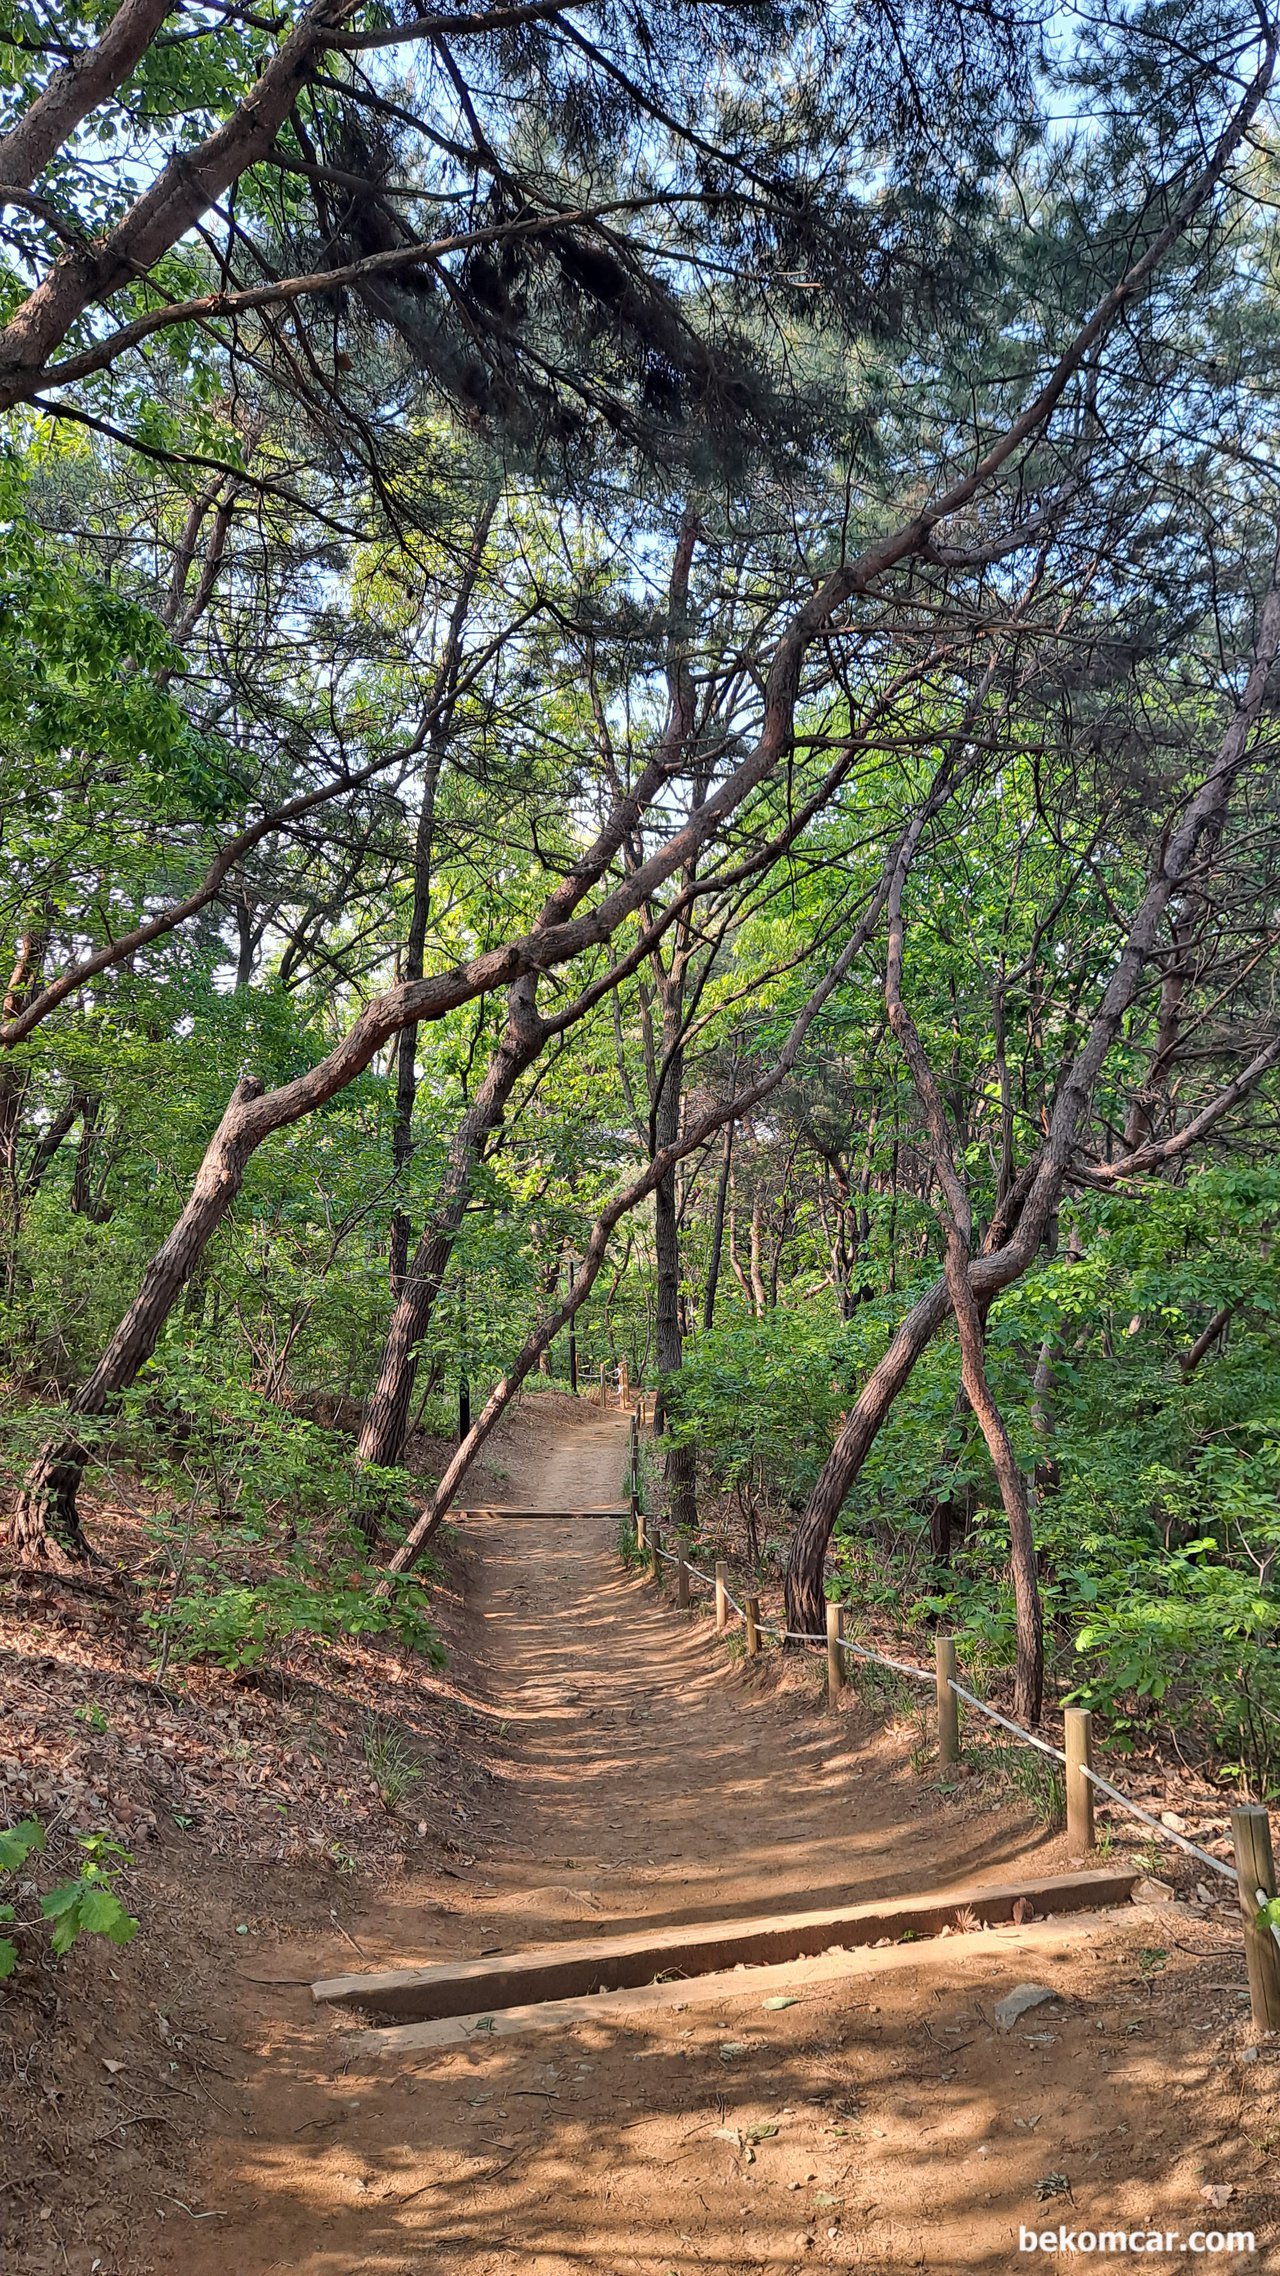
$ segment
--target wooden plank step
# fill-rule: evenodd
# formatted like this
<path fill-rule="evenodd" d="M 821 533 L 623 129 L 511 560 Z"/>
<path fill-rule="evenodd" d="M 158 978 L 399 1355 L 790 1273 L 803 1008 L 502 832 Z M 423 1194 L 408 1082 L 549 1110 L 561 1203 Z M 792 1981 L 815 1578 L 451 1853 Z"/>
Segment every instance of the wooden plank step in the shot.
<path fill-rule="evenodd" d="M 346 1975 L 313 1983 L 313 1999 L 399 2020 L 456 2016 L 635 1988 L 665 1976 L 696 1977 L 740 1966 L 784 1962 L 906 1935 L 928 1937 L 966 1913 L 981 1925 L 1012 1921 L 1018 1900 L 1027 1900 L 1038 1916 L 1128 1902 L 1138 1870 L 1107 1868 L 995 1885 L 971 1884 L 925 1894 L 820 1910 L 667 1927 L 610 1938 L 577 1941 L 416 1969 Z"/>
<path fill-rule="evenodd" d="M 630 1500 L 620 1499 L 602 1504 L 550 1508 L 534 1505 L 508 1506 L 484 1505 L 470 1505 L 466 1507 L 452 1507 L 445 1513 L 450 1520 L 463 1520 L 469 1518 L 534 1518 L 563 1520 L 590 1517 L 629 1517 L 631 1512 Z"/>
<path fill-rule="evenodd" d="M 636 2028 L 636 2018 L 668 2008 L 681 2010 L 733 2001 L 748 2003 L 756 2013 L 771 1995 L 810 1999 L 831 1984 L 924 1967 L 943 1970 L 951 1981 L 964 1981 L 967 1964 L 996 1957 L 1018 1962 L 1022 1973 L 1039 1958 L 1062 1959 L 1073 1946 L 1107 1938 L 1124 1912 L 1083 1911 L 1065 1919 L 1019 1926 L 1008 1924 L 882 1948 L 844 1950 L 794 1962 L 720 1972 L 691 1979 L 653 1983 L 629 1990 L 359 2030 L 343 2041 L 352 2059 L 414 2054 L 465 2045 L 477 2050 L 502 2037 L 569 2030 L 579 2026 Z"/>

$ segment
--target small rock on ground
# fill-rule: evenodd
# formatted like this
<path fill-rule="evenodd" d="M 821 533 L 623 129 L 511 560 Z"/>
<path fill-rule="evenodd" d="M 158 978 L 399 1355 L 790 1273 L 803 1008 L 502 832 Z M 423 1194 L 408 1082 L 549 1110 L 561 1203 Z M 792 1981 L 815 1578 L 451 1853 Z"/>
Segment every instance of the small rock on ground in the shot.
<path fill-rule="evenodd" d="M 1032 1984 L 1022 1984 L 1017 1986 L 996 2003 L 994 2013 L 998 2027 L 1007 2030 L 1025 2013 L 1060 1996 L 1053 1988 Z"/>

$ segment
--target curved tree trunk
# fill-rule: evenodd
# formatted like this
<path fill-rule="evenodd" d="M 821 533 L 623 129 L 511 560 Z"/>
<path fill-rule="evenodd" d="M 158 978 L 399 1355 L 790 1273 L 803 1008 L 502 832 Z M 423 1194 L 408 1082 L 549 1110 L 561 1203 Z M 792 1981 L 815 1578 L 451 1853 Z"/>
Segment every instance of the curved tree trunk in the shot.
<path fill-rule="evenodd" d="M 77 1421 L 108 1413 L 151 1355 L 169 1313 L 239 1191 L 254 1142 L 239 1110 L 262 1095 L 263 1085 L 252 1077 L 238 1083 L 208 1148 L 186 1207 L 145 1273 L 140 1290 L 95 1369 L 69 1403 L 67 1429 L 45 1443 L 30 1466 L 6 1528 L 8 1539 L 25 1561 L 54 1561 L 59 1555 L 80 1560 L 88 1553 L 77 1511 L 78 1490 L 88 1455 Z"/>
<path fill-rule="evenodd" d="M 488 497 L 478 517 L 450 619 L 433 697 L 434 717 L 430 732 L 414 846 L 413 891 L 403 975 L 409 981 L 422 980 L 432 893 L 436 808 L 442 771 L 457 699 L 463 637 L 498 503 L 496 491 Z M 392 1137 L 393 1166 L 398 1182 L 412 1155 L 412 1126 L 417 1087 L 417 1027 L 408 1025 L 399 1034 L 396 1057 L 396 1093 Z M 401 1199 L 392 1213 L 389 1236 L 389 1273 L 392 1295 L 399 1295 L 407 1271 L 410 1219 Z"/>
<path fill-rule="evenodd" d="M 420 809 L 415 836 L 413 900 L 404 961 L 404 977 L 410 981 L 423 978 L 425 946 L 431 895 L 435 807 L 443 753 L 442 740 L 434 740 L 423 780 Z M 401 1178 L 412 1154 L 412 1126 L 417 1087 L 417 1027 L 410 1025 L 402 1029 L 397 1042 L 395 1107 L 392 1129 L 392 1161 L 397 1180 Z M 410 1219 L 401 1201 L 391 1215 L 389 1243 L 389 1272 L 392 1294 L 399 1296 L 407 1270 Z"/>
<path fill-rule="evenodd" d="M 528 975 L 509 990 L 507 1024 L 473 1104 L 457 1127 L 428 1222 L 402 1278 L 375 1385 L 369 1399 L 356 1453 L 361 1465 L 395 1466 L 403 1454 L 418 1371 L 418 1360 L 468 1202 L 473 1176 L 490 1137 L 500 1124 L 514 1085 L 541 1050 L 545 1032 L 536 1010 L 536 978 Z"/>
<path fill-rule="evenodd" d="M 985 1440 L 998 1481 L 1009 1530 L 1016 1624 L 1015 1716 L 1033 1727 L 1039 1723 L 1042 1707 L 1044 1663 L 1043 1616 L 1036 1572 L 1028 1491 L 1002 1416 L 989 1384 L 984 1364 L 982 1324 L 970 1277 L 970 1261 L 964 1241 L 954 1227 L 948 1233 L 946 1277 L 960 1342 L 962 1383 Z"/>
<path fill-rule="evenodd" d="M 870 1375 L 842 1429 L 794 1536 L 786 1580 L 787 1627 L 802 1633 L 823 1634 L 825 1623 L 824 1571 L 827 1546 L 838 1516 L 887 1416 L 914 1367 L 947 1318 L 951 1304 L 944 1279 L 928 1291 L 899 1325 L 887 1353 Z"/>
<path fill-rule="evenodd" d="M 1280 552 L 1260 614 L 1251 667 L 1211 766 L 1169 837 L 1160 839 L 1148 875 L 1147 886 L 1081 1046 L 1062 1083 L 1039 1155 L 1022 1173 L 988 1231 L 986 1252 L 973 1259 L 968 1280 L 979 1309 L 1028 1269 L 1047 1236 L 1102 1070 L 1155 948 L 1160 923 L 1206 835 L 1219 827 L 1237 774 L 1247 754 L 1280 646 Z M 787 1624 L 794 1629 L 820 1632 L 825 1621 L 823 1579 L 827 1546 L 844 1501 L 894 1400 L 951 1307 L 945 1278 L 920 1299 L 898 1329 L 884 1358 L 872 1372 L 833 1449 L 795 1535 L 786 1583 Z M 1135 1167 L 1147 1167 L 1142 1146 L 1130 1157 Z"/>
<path fill-rule="evenodd" d="M 715 1201 L 711 1247 L 704 1296 L 702 1320 L 703 1332 L 708 1334 L 712 1331 L 723 1253 L 727 1197 L 732 1164 L 733 1123 L 726 1127 Z"/>
<path fill-rule="evenodd" d="M 656 1362 L 662 1378 L 678 1374 L 684 1357 L 680 1317 L 680 1253 L 676 1172 L 674 1166 L 655 1188 L 656 1328 Z M 690 1530 L 696 1525 L 696 1455 L 692 1446 L 668 1443 L 664 1469 L 671 1519 L 678 1527 Z M 677 1144 L 683 1079 L 683 1052 L 678 1047 L 667 1059 L 664 1087 L 654 1120 L 656 1153 Z"/>

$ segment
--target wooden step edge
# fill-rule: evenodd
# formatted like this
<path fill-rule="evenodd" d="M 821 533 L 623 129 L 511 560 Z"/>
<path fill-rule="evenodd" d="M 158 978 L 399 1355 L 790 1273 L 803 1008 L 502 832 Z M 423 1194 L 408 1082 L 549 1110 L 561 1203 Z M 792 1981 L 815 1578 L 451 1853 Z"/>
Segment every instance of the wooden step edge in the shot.
<path fill-rule="evenodd" d="M 683 1981 L 665 1981 L 617 1991 L 346 2032 L 340 2042 L 350 2060 L 387 2058 L 466 2046 L 478 2053 L 493 2039 L 538 2032 L 563 2032 L 579 2028 L 633 2028 L 649 2013 L 736 2001 L 758 2010 L 767 1998 L 788 1996 L 800 2004 L 832 1983 L 928 1966 L 959 1969 L 967 1959 L 1041 1954 L 1046 1947 L 1089 1942 L 1111 1934 L 1126 1918 L 1125 1908 L 1084 1910 L 1067 1919 L 958 1932 L 948 1939 L 924 1938 L 917 1943 L 834 1951 L 801 1961 L 721 1971 Z M 744 2017 L 734 2021 L 736 2030 L 747 2028 Z"/>
<path fill-rule="evenodd" d="M 632 1515 L 630 1501 L 621 1499 L 598 1505 L 548 1508 L 536 1505 L 470 1505 L 464 1508 L 452 1507 L 444 1514 L 451 1520 L 474 1518 L 540 1518 L 546 1520 L 570 1520 L 591 1517 L 615 1517 L 619 1519 Z"/>
<path fill-rule="evenodd" d="M 927 1893 L 801 1913 L 754 1916 L 559 1944 L 417 1969 L 369 1972 L 313 1982 L 313 2000 L 404 2021 L 437 2018 L 638 1988 L 669 1972 L 691 1979 L 741 1965 L 759 1966 L 814 1957 L 834 1946 L 866 1946 L 884 1937 L 931 1936 L 969 1913 L 980 1926 L 1013 1921 L 1015 1905 L 1025 1901 L 1036 1915 L 1127 1903 L 1138 1876 L 1136 1868 L 1103 1868 L 1062 1876 L 1030 1877 L 998 1885 L 970 1884 Z"/>

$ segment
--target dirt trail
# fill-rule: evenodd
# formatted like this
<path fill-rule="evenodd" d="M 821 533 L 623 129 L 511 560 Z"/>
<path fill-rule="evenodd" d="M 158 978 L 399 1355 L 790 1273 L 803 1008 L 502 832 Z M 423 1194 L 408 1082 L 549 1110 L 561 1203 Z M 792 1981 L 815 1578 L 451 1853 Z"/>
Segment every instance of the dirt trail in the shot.
<path fill-rule="evenodd" d="M 680 1616 L 617 1560 L 616 1518 L 531 1516 L 495 1510 L 466 1520 L 476 1652 L 471 1697 L 493 1768 L 493 1811 L 456 1878 L 397 1886 L 332 1937 L 259 1950 L 232 2024 L 253 2049 L 245 2125 L 212 2140 L 184 2219 L 167 2221 L 156 2264 L 178 2276 L 664 2276 L 691 2270 L 1015 2268 L 1019 2224 L 1147 2222 L 1187 2233 L 1205 2216 L 1204 2184 L 1232 2186 L 1231 2224 L 1273 2234 L 1268 2159 L 1240 2122 L 1232 1996 L 1208 1997 L 1225 1961 L 1135 1915 L 1133 1927 L 1042 1937 L 1035 1954 L 947 1945 L 856 1983 L 805 1986 L 791 2005 L 766 2010 L 745 1978 L 742 1996 L 526 2038 L 472 2039 L 463 2049 L 378 2060 L 350 2048 L 351 2025 L 314 2012 L 303 1982 L 362 1964 L 416 1964 L 624 1927 L 832 1902 L 1067 1864 L 1028 1824 L 941 1799 L 911 1765 L 909 1734 L 886 1735 L 856 1704 L 834 1719 L 819 1712 L 814 1671 L 732 1665 L 704 1622 Z M 501 1492 L 514 1504 L 589 1506 L 615 1497 L 625 1455 L 626 1418 L 590 1413 L 574 1426 L 536 1418 Z M 992 2001 L 1030 1973 L 1061 1995 L 1010 2037 L 993 2029 Z M 1279 2065 L 1247 2073 L 1255 2106 Z M 1183 1979 L 1195 1978 L 1191 2020 L 1181 2021 Z M 1148 2254 L 1148 2269 L 1187 2263 Z"/>
<path fill-rule="evenodd" d="M 467 1520 L 478 1563 L 484 1634 L 481 1686 L 519 1757 L 504 1854 L 489 1864 L 495 1914 L 519 1891 L 517 1940 L 580 1932 L 586 1919 L 622 1926 L 836 1902 L 855 1888 L 867 1897 L 941 1877 L 958 1881 L 1026 1854 L 1035 1837 L 1004 1822 L 951 1826 L 941 1841 L 936 1815 L 923 1811 L 917 1781 L 878 1764 L 855 1741 L 849 1720 L 815 1716 L 809 1685 L 783 1697 L 727 1679 L 725 1655 L 709 1647 L 704 1623 L 684 1620 L 618 1563 L 616 1519 L 487 1514 Z M 627 1419 L 596 1415 L 553 1449 L 544 1474 L 531 1468 L 503 1488 L 581 1505 L 615 1500 L 625 1459 Z"/>

